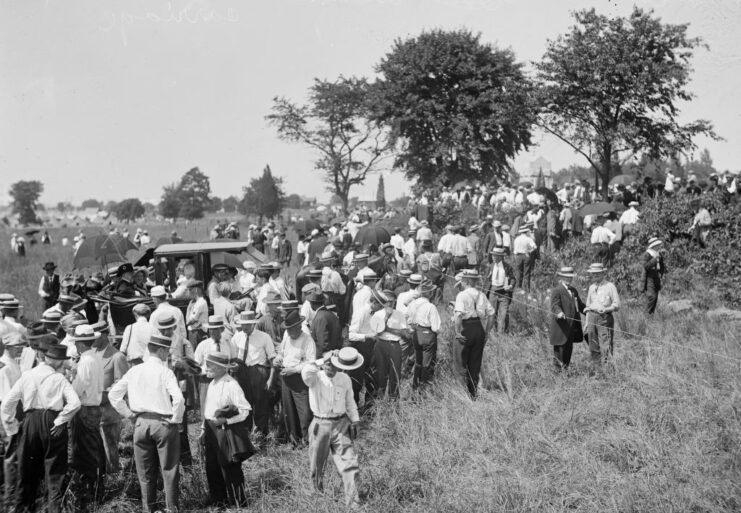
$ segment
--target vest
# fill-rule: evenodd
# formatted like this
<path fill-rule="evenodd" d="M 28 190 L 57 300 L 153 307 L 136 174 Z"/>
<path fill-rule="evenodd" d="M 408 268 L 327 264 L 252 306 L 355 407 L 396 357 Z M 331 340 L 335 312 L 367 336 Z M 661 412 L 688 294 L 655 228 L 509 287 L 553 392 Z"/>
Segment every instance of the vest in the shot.
<path fill-rule="evenodd" d="M 43 288 L 44 292 L 50 295 L 50 300 L 56 301 L 59 295 L 60 291 L 60 280 L 59 275 L 55 274 L 50 277 L 48 275 L 44 275 L 44 279 Z"/>

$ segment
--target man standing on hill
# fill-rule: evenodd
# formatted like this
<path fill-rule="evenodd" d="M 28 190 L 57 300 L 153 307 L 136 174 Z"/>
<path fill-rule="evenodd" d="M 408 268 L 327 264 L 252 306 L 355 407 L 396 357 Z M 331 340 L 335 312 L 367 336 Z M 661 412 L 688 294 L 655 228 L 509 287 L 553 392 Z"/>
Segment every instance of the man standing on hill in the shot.
<path fill-rule="evenodd" d="M 655 237 L 649 239 L 648 249 L 641 255 L 641 262 L 643 269 L 643 290 L 646 294 L 646 302 L 645 312 L 650 315 L 654 313 L 658 302 L 658 296 L 661 289 L 661 280 L 666 271 L 663 254 L 663 241 Z"/>
<path fill-rule="evenodd" d="M 44 311 L 54 306 L 58 299 L 60 292 L 60 277 L 55 272 L 57 266 L 52 262 L 47 262 L 43 268 L 45 272 L 39 284 L 38 292 L 44 303 Z"/>
<path fill-rule="evenodd" d="M 572 266 L 561 267 L 558 272 L 559 284 L 551 290 L 551 314 L 549 334 L 550 343 L 553 347 L 556 370 L 566 370 L 570 363 L 574 342 L 582 342 L 584 338 L 581 322 L 580 315 L 585 312 L 586 306 L 581 300 L 577 291 L 571 284 L 576 274 Z"/>

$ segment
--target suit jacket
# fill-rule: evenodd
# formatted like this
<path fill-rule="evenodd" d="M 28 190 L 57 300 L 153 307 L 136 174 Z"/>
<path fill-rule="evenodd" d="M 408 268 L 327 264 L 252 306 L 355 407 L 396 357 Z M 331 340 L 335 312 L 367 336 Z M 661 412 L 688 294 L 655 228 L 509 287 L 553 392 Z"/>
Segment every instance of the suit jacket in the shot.
<path fill-rule="evenodd" d="M 643 269 L 643 276 L 642 280 L 643 284 L 643 291 L 647 290 L 649 280 L 653 283 L 655 292 L 658 292 L 661 288 L 661 279 L 666 271 L 666 268 L 663 257 L 660 253 L 655 258 L 646 250 L 641 256 L 641 262 Z"/>
<path fill-rule="evenodd" d="M 515 284 L 516 278 L 512 266 L 505 261 L 502 262 L 507 281 L 511 284 Z M 490 263 L 488 271 L 484 280 L 485 287 L 491 287 L 491 283 L 494 263 Z M 512 293 L 511 289 L 508 293 Z"/>
<path fill-rule="evenodd" d="M 551 314 L 549 334 L 551 345 L 558 346 L 564 345 L 568 342 L 582 342 L 584 339 L 580 316 L 584 311 L 586 307 L 575 288 L 569 286 L 572 296 L 563 284 L 559 283 L 551 292 Z M 557 315 L 562 312 L 566 317 L 562 319 L 557 319 Z"/>
<path fill-rule="evenodd" d="M 318 356 L 327 351 L 342 348 L 342 337 L 340 321 L 336 314 L 326 309 L 323 305 L 317 310 L 314 318 L 311 322 L 310 329 L 311 335 L 315 342 Z"/>

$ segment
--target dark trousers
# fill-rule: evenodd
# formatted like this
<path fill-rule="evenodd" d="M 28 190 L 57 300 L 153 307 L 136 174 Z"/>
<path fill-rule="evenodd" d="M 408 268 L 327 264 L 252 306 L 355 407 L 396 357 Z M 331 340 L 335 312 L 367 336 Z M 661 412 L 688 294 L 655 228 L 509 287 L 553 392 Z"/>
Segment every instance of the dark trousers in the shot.
<path fill-rule="evenodd" d="M 105 452 L 100 431 L 100 425 L 102 414 L 100 406 L 82 406 L 70 422 L 71 452 L 71 468 L 78 474 L 75 485 L 80 505 L 84 507 L 89 501 L 98 502 L 104 494 L 104 477 L 106 470 Z"/>
<path fill-rule="evenodd" d="M 530 291 L 530 286 L 532 270 L 534 265 L 534 254 L 514 254 L 514 270 L 516 281 L 516 286 L 521 288 L 528 292 Z"/>
<path fill-rule="evenodd" d="M 597 243 L 592 245 L 595 253 L 594 256 L 595 261 L 602 263 L 606 267 L 610 266 L 611 262 L 611 253 L 610 246 L 606 243 Z"/>
<path fill-rule="evenodd" d="M 143 511 L 151 512 L 156 510 L 157 460 L 163 478 L 166 502 L 166 507 L 172 511 L 177 511 L 179 502 L 179 475 L 180 439 L 178 426 L 164 421 L 161 416 L 143 414 L 136 419 L 133 440 L 134 457 L 141 490 Z"/>
<path fill-rule="evenodd" d="M 460 367 L 460 371 L 469 393 L 472 398 L 476 398 L 479 380 L 484 348 L 486 341 L 486 334 L 479 318 L 467 319 L 462 321 L 462 334 L 465 340 L 457 342 L 456 347 Z"/>
<path fill-rule="evenodd" d="M 205 451 L 205 468 L 210 498 L 213 504 L 226 504 L 239 507 L 243 505 L 245 501 L 244 478 L 241 463 L 231 463 L 224 465 L 219 464 L 219 454 L 220 450 L 214 430 L 221 429 L 211 422 L 206 420 L 204 441 Z"/>
<path fill-rule="evenodd" d="M 268 427 L 270 415 L 270 400 L 269 393 L 265 388 L 269 378 L 270 373 L 270 369 L 264 366 L 254 365 L 246 368 L 247 387 L 244 389 L 246 398 L 252 407 L 251 415 L 247 418 L 250 428 L 254 425 L 261 432 L 267 436 L 269 429 Z"/>
<path fill-rule="evenodd" d="M 560 370 L 568 368 L 571 358 L 573 350 L 573 342 L 570 341 L 560 346 L 553 346 L 554 354 L 554 362 L 557 370 Z"/>
<path fill-rule="evenodd" d="M 416 331 L 413 337 L 413 341 L 415 360 L 414 372 L 412 384 L 413 388 L 417 388 L 428 384 L 432 381 L 437 360 L 437 335 L 435 334 L 431 342 L 420 346 Z"/>
<path fill-rule="evenodd" d="M 282 405 L 284 410 L 286 428 L 288 432 L 289 440 L 295 444 L 301 441 L 308 441 L 308 428 L 313 416 L 309 404 L 308 388 L 302 379 L 300 374 L 291 374 L 293 375 L 281 376 Z"/>
<path fill-rule="evenodd" d="M 657 307 L 660 285 L 651 279 L 647 279 L 646 288 L 645 292 L 646 296 L 646 300 L 645 313 L 650 315 L 654 313 Z"/>
<path fill-rule="evenodd" d="M 374 348 L 374 355 L 376 367 L 375 379 L 376 383 L 376 391 L 379 398 L 383 398 L 388 386 L 388 394 L 390 398 L 398 398 L 399 394 L 399 383 L 401 375 L 402 363 L 402 352 L 400 342 L 384 340 L 380 338 L 376 340 Z"/>
<path fill-rule="evenodd" d="M 493 290 L 490 295 L 490 301 L 494 310 L 494 328 L 498 330 L 501 333 L 507 333 L 509 328 L 509 312 L 513 296 L 512 291 L 506 291 L 502 288 L 497 290 Z"/>
<path fill-rule="evenodd" d="M 363 366 L 353 371 L 349 371 L 348 374 L 351 378 L 355 402 L 359 405 L 360 392 L 364 385 L 366 390 L 365 399 L 365 406 L 371 405 L 376 392 L 375 377 L 375 369 L 374 352 L 375 340 L 367 340 L 369 341 L 357 342 L 355 341 L 351 342 L 352 346 L 357 349 L 364 359 Z"/>
<path fill-rule="evenodd" d="M 16 503 L 17 511 L 35 511 L 34 504 L 41 486 L 42 479 L 45 479 L 48 497 L 47 508 L 48 513 L 57 513 L 61 512 L 62 492 L 62 486 L 68 466 L 68 435 L 66 427 L 57 437 L 52 437 L 50 433 L 53 423 L 59 412 L 48 410 L 31 410 L 26 412 L 21 430 L 21 434 L 17 451 L 18 469 L 18 477 Z"/>

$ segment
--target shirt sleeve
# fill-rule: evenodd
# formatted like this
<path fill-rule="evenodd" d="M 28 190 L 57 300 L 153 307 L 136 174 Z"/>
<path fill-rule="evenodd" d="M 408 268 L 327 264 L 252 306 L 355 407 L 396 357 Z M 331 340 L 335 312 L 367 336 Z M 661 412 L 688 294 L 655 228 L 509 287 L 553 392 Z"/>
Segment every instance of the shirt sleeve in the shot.
<path fill-rule="evenodd" d="M 124 399 L 128 389 L 129 371 L 116 382 L 112 386 L 108 394 L 109 402 L 120 415 L 125 418 L 130 417 L 133 413 L 129 408 Z"/>
<path fill-rule="evenodd" d="M 72 383 L 72 388 L 80 399 L 80 400 L 86 395 L 86 385 L 91 382 L 92 373 L 90 367 L 90 362 L 85 358 L 78 362 L 75 377 Z"/>
<path fill-rule="evenodd" d="M 12 387 L 0 405 L 0 418 L 2 421 L 3 427 L 7 435 L 13 435 L 17 433 L 19 428 L 19 424 L 16 418 L 16 410 L 18 402 L 22 399 L 22 388 L 24 380 L 21 378 Z"/>
<path fill-rule="evenodd" d="M 231 404 L 237 407 L 239 414 L 227 419 L 227 424 L 234 424 L 246 420 L 252 407 L 247 400 L 241 388 L 236 381 L 231 381 L 229 384 L 229 395 Z"/>
<path fill-rule="evenodd" d="M 38 292 L 39 296 L 43 298 L 47 296 L 47 295 L 43 289 L 44 283 L 44 277 L 42 277 L 39 284 Z"/>
<path fill-rule="evenodd" d="M 363 317 L 368 314 L 365 312 L 357 312 L 357 314 L 353 315 L 351 321 L 348 333 L 349 339 L 351 341 L 364 341 L 366 334 L 360 332 L 360 327 L 362 324 Z"/>
<path fill-rule="evenodd" d="M 357 406 L 354 399 L 353 391 L 349 377 L 346 381 L 347 385 L 345 387 L 345 405 L 346 413 L 351 422 L 359 422 L 359 416 Z"/>
<path fill-rule="evenodd" d="M 312 362 L 316 360 L 316 346 L 312 338 L 307 335 L 306 337 L 308 340 L 306 352 L 305 354 L 307 362 Z M 301 368 L 305 364 L 302 362 L 299 366 Z"/>
<path fill-rule="evenodd" d="M 171 397 L 173 414 L 170 420 L 171 423 L 176 424 L 181 424 L 185 408 L 185 402 L 178 382 L 173 372 L 166 368 L 165 377 L 165 387 Z"/>
<path fill-rule="evenodd" d="M 454 308 L 454 312 L 458 314 L 464 314 L 466 311 L 466 306 L 463 293 L 458 293 L 455 300 Z"/>
<path fill-rule="evenodd" d="M 441 325 L 441 319 L 438 310 L 433 306 L 435 305 L 430 305 L 429 310 L 429 316 L 430 326 L 431 330 L 437 333 L 440 331 Z"/>
<path fill-rule="evenodd" d="M 301 371 L 301 375 L 302 379 L 307 386 L 310 387 L 314 386 L 317 381 L 318 377 L 319 368 L 315 362 L 311 361 L 304 365 Z"/>
<path fill-rule="evenodd" d="M 59 380 L 65 402 L 65 404 L 62 410 L 58 415 L 53 422 L 54 426 L 59 426 L 70 421 L 80 408 L 81 404 L 79 396 L 74 390 L 71 384 L 64 379 L 62 375 Z"/>
<path fill-rule="evenodd" d="M 127 355 L 128 347 L 130 342 L 132 325 L 129 325 L 124 329 L 122 341 L 123 340 L 120 350 L 124 355 Z"/>
<path fill-rule="evenodd" d="M 378 334 L 382 333 L 385 329 L 385 325 L 384 318 L 374 313 L 370 320 L 370 326 L 373 334 Z M 378 310 L 382 312 L 384 310 Z"/>
<path fill-rule="evenodd" d="M 123 354 L 119 353 L 113 357 L 114 383 L 118 381 L 128 372 L 129 366 L 127 361 Z"/>

